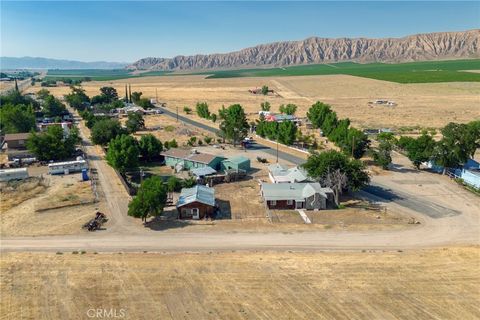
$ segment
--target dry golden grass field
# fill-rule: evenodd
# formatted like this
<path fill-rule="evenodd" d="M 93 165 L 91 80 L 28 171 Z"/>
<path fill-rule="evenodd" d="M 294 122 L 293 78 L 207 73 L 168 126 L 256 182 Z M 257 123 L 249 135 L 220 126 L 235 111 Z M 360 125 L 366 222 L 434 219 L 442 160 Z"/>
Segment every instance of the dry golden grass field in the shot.
<path fill-rule="evenodd" d="M 480 295 L 480 248 L 466 247 L 397 252 L 329 252 L 319 253 L 297 252 L 251 252 L 164 254 L 145 253 L 113 254 L 82 254 L 4 253 L 1 260 L 1 286 L 0 319 L 87 319 L 91 309 L 113 310 L 124 319 L 347 319 L 478 319 L 480 315 L 479 299 Z"/>
<path fill-rule="evenodd" d="M 80 174 L 64 176 L 50 176 L 42 181 L 35 178 L 25 183 L 21 183 L 15 188 L 5 188 L 1 189 L 0 235 L 4 237 L 11 236 L 28 236 L 74 234 L 82 232 L 81 226 L 94 216 L 97 207 L 103 210 L 104 202 L 94 203 L 94 197 L 89 182 L 79 182 Z"/>
<path fill-rule="evenodd" d="M 194 109 L 196 102 L 205 101 L 209 103 L 211 111 L 214 112 L 223 105 L 227 106 L 236 103 L 242 104 L 248 112 L 257 112 L 262 101 L 267 100 L 271 102 L 273 111 L 278 111 L 279 104 L 292 103 L 299 105 L 298 115 L 303 116 L 313 102 L 318 100 L 331 104 L 340 117 L 349 117 L 357 127 L 396 127 L 407 126 L 440 127 L 451 121 L 464 122 L 480 117 L 480 83 L 444 83 L 402 84 L 344 75 L 330 75 L 326 76 L 313 76 L 250 78 L 206 79 L 202 76 L 176 76 L 148 77 L 99 82 L 93 81 L 82 84 L 89 95 L 97 95 L 101 86 L 114 86 L 118 91 L 120 97 L 125 95 L 125 83 L 130 83 L 133 91 L 141 91 L 147 98 L 155 98 L 157 91 L 159 100 L 167 103 L 168 107 L 174 110 L 178 107 L 182 113 L 184 105 Z M 262 86 L 266 85 L 275 90 L 279 96 L 266 96 L 249 94 L 248 89 Z M 393 100 L 399 104 L 393 108 L 378 106 L 372 107 L 367 105 L 370 100 L 383 99 Z M 54 95 L 62 95 L 68 92 L 69 87 L 48 88 Z M 27 90 L 31 92 L 39 91 L 39 86 Z"/>

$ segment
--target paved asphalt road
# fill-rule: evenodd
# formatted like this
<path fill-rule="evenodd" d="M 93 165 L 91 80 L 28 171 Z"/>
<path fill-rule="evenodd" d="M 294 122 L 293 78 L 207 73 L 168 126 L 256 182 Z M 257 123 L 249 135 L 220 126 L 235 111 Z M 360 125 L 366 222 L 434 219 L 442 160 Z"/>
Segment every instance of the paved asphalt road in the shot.
<path fill-rule="evenodd" d="M 416 197 L 410 194 L 403 193 L 392 189 L 384 185 L 375 182 L 373 177 L 373 179 L 368 187 L 364 188 L 365 193 L 373 195 L 379 198 L 384 202 L 393 202 L 401 206 L 422 214 L 426 215 L 432 218 L 439 218 L 453 216 L 460 214 L 459 212 Z M 202 129 L 216 134 L 219 130 L 209 126 L 173 112 L 164 108 L 161 108 L 167 116 L 178 117 L 179 120 Z M 304 163 L 305 159 L 296 156 L 279 150 L 278 153 L 278 158 L 298 165 Z M 260 150 L 268 154 L 275 156 L 277 155 L 277 150 L 273 149 L 266 145 L 256 142 L 251 145 L 249 149 Z"/>

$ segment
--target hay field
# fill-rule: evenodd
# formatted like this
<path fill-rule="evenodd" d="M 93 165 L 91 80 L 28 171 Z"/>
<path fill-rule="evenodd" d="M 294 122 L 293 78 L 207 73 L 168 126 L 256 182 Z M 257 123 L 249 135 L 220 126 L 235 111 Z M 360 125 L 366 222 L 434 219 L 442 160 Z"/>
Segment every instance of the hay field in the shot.
<path fill-rule="evenodd" d="M 464 122 L 480 117 L 480 83 L 474 82 L 403 84 L 344 75 L 302 76 L 283 77 L 208 79 L 201 75 L 173 76 L 145 77 L 111 81 L 94 81 L 81 84 L 90 96 L 98 94 L 100 86 L 114 85 L 122 98 L 125 94 L 125 84 L 130 83 L 133 91 L 142 91 L 145 97 L 155 98 L 157 91 L 159 100 L 167 103 L 168 108 L 175 110 L 177 106 L 182 111 L 185 105 L 193 108 L 197 101 L 205 101 L 209 103 L 211 111 L 215 111 L 223 105 L 227 106 L 236 103 L 242 104 L 248 112 L 258 112 L 260 103 L 266 100 L 271 102 L 273 111 L 277 111 L 280 104 L 293 103 L 299 106 L 298 114 L 303 116 L 313 102 L 318 100 L 331 104 L 340 117 L 349 117 L 357 127 L 398 127 L 407 126 L 440 127 L 451 121 Z M 249 94 L 247 89 L 266 85 L 278 92 L 280 96 L 266 96 Z M 394 109 L 380 106 L 371 107 L 366 104 L 375 99 L 395 100 L 398 104 Z M 54 95 L 63 95 L 69 91 L 68 87 L 48 88 Z M 29 88 L 29 91 L 38 91 L 40 87 Z"/>
<path fill-rule="evenodd" d="M 142 253 L 118 254 L 59 254 L 3 253 L 1 263 L 1 319 L 88 319 L 88 309 L 124 310 L 125 319 L 238 319 L 478 319 L 480 315 L 478 300 L 480 294 L 479 247 L 466 247 L 404 252 L 348 252 L 308 253 L 249 252 L 165 254 Z"/>

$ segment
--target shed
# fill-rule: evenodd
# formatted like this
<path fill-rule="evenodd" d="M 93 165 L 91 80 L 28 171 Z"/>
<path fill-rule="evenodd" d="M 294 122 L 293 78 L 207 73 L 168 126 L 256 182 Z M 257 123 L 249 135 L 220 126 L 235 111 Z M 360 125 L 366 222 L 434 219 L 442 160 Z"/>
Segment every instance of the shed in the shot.
<path fill-rule="evenodd" d="M 28 133 L 14 133 L 12 134 L 6 134 L 4 140 L 4 142 L 8 144 L 7 145 L 9 149 L 25 149 L 26 147 L 26 142 L 30 134 Z"/>
<path fill-rule="evenodd" d="M 214 212 L 215 202 L 215 190 L 211 188 L 201 185 L 197 185 L 191 188 L 183 188 L 182 190 L 176 206 L 179 214 L 179 219 L 193 219 L 198 220 L 207 217 L 212 217 Z"/>
<path fill-rule="evenodd" d="M 251 167 L 250 163 L 250 159 L 247 158 L 243 156 L 238 156 L 230 158 L 229 158 L 221 162 L 221 166 L 223 170 L 228 170 L 233 169 L 237 171 L 242 170 L 246 172 L 250 171 Z"/>

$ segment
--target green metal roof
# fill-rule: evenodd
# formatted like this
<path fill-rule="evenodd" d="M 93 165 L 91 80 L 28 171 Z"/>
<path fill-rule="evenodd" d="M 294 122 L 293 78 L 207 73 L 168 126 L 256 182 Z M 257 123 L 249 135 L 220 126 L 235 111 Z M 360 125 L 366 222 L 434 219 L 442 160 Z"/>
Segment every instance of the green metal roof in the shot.
<path fill-rule="evenodd" d="M 232 163 L 239 164 L 247 162 L 250 162 L 250 159 L 243 156 L 234 156 L 236 157 L 229 158 L 223 161 L 228 161 Z"/>

